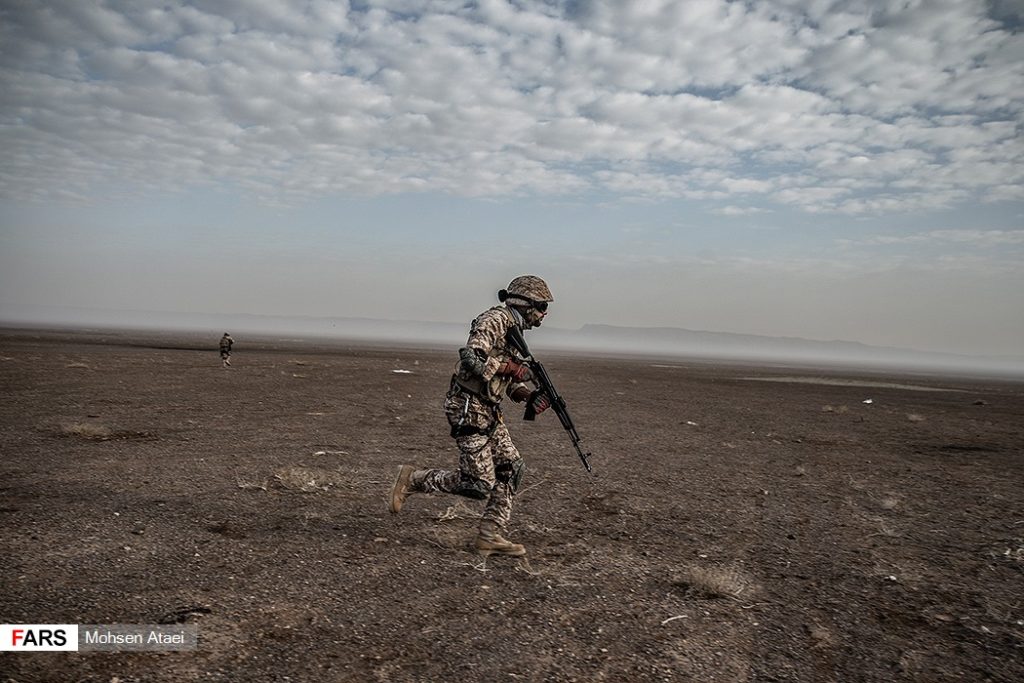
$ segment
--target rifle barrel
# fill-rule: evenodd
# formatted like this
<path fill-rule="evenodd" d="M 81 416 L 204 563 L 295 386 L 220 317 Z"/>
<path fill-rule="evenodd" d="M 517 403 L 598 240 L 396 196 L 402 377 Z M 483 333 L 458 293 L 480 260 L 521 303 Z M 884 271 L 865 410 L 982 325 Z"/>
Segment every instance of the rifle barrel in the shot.
<path fill-rule="evenodd" d="M 548 396 L 552 407 L 559 419 L 564 429 L 569 433 L 570 439 L 587 472 L 593 472 L 588 459 L 592 454 L 581 449 L 579 436 L 564 400 L 555 388 L 544 366 L 531 353 L 520 330 L 516 327 L 512 327 L 508 332 L 507 337 L 513 345 L 527 361 L 528 366 L 533 374 L 540 390 Z M 523 419 L 533 420 L 533 416 L 529 406 Z"/>

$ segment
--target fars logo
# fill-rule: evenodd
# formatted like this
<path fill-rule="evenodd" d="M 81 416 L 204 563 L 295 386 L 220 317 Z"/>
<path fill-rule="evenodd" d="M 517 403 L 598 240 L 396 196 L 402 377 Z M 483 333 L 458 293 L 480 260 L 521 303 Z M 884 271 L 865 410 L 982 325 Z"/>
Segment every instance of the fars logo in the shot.
<path fill-rule="evenodd" d="M 60 624 L 5 624 L 0 626 L 0 651 L 78 651 L 78 625 Z"/>

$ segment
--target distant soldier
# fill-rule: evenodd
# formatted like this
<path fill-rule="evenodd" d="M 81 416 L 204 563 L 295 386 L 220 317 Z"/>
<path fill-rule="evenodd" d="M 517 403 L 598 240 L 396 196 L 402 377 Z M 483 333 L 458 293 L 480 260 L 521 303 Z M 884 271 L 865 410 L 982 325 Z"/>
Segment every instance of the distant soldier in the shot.
<path fill-rule="evenodd" d="M 501 535 L 509 521 L 516 492 L 520 489 L 525 468 L 523 460 L 513 443 L 502 417 L 500 403 L 506 395 L 518 403 L 531 402 L 537 414 L 550 407 L 550 398 L 532 389 L 530 369 L 506 339 L 507 332 L 513 327 L 525 330 L 540 326 L 553 299 L 550 289 L 539 276 L 525 275 L 513 279 L 506 290 L 499 290 L 498 297 L 504 305 L 493 307 L 482 313 L 472 322 L 467 344 L 459 350 L 459 358 L 443 408 L 460 454 L 458 470 L 430 469 L 415 470 L 410 464 L 401 466 L 390 496 L 389 506 L 392 513 L 399 513 L 406 499 L 413 493 L 442 492 L 487 501 L 475 542 L 476 551 L 485 556 L 493 554 L 520 556 L 526 553 L 524 546 L 507 540 Z"/>
<path fill-rule="evenodd" d="M 233 341 L 232 337 L 226 332 L 225 332 L 219 343 L 220 356 L 224 367 L 228 367 L 231 366 L 230 358 Z"/>

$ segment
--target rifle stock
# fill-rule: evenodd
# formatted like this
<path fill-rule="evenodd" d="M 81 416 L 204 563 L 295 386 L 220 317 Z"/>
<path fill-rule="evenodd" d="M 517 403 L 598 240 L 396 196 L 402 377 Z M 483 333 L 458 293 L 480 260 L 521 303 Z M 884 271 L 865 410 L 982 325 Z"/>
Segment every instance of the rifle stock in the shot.
<path fill-rule="evenodd" d="M 521 330 L 517 327 L 512 327 L 508 332 L 508 340 L 512 345 L 526 360 L 539 391 L 547 395 L 551 402 L 551 408 L 558 417 L 563 427 L 568 433 L 573 446 L 587 471 L 592 472 L 589 458 L 593 453 L 583 451 L 580 444 L 581 440 L 564 400 L 555 388 L 544 366 L 534 358 L 527 345 Z M 536 416 L 532 400 L 528 400 L 524 420 L 534 420 Z"/>

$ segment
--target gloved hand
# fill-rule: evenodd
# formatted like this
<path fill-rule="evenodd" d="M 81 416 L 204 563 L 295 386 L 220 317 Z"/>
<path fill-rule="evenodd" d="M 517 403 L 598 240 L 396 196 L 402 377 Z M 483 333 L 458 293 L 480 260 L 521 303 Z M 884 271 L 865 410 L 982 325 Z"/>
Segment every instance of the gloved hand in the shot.
<path fill-rule="evenodd" d="M 528 367 L 512 360 L 508 360 L 501 364 L 495 374 L 509 376 L 518 382 L 524 382 L 532 379 L 532 374 Z"/>
<path fill-rule="evenodd" d="M 525 385 L 516 385 L 509 397 L 517 403 L 524 403 L 530 400 L 533 395 L 533 391 Z"/>
<path fill-rule="evenodd" d="M 535 414 L 539 414 L 548 409 L 551 405 L 551 401 L 547 395 L 538 391 L 539 392 L 534 392 L 531 402 L 532 408 Z"/>

